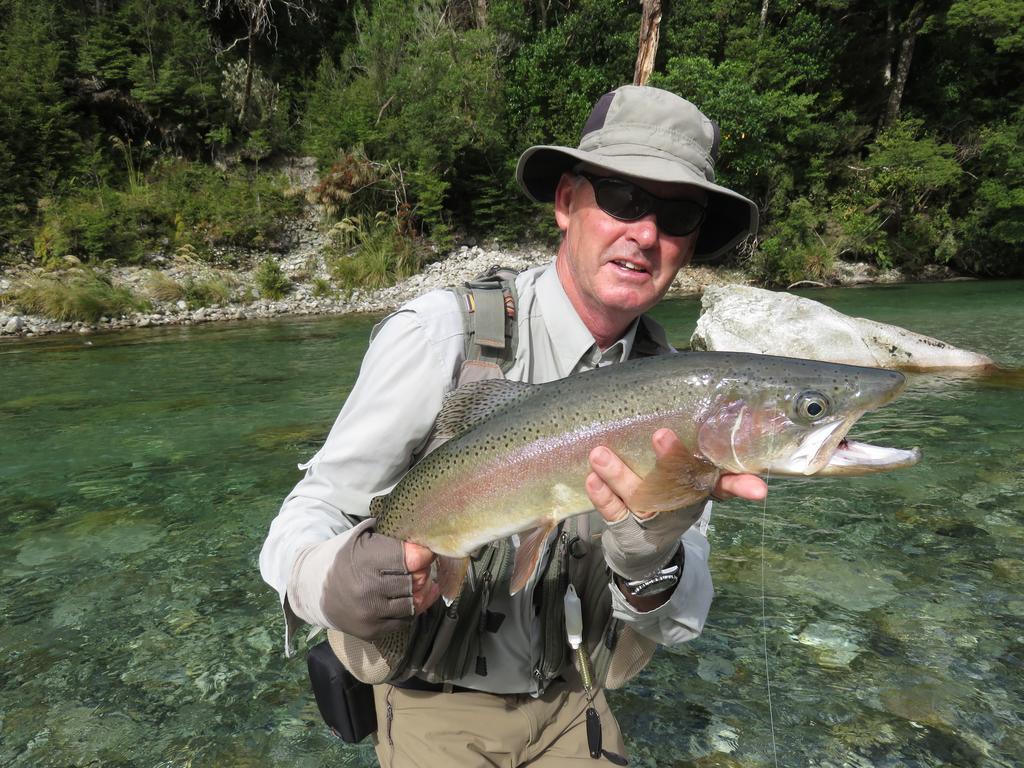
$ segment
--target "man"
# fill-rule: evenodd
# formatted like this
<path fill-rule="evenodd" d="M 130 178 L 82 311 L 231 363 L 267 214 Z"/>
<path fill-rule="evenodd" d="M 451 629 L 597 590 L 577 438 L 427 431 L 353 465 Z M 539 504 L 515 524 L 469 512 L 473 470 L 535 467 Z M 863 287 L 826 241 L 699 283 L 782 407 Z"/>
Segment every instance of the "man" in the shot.
<path fill-rule="evenodd" d="M 554 601 L 541 574 L 513 598 L 500 584 L 466 587 L 459 606 L 481 604 L 477 632 L 458 625 L 448 631 L 437 628 L 446 618 L 429 571 L 433 555 L 423 547 L 377 535 L 367 517 L 370 498 L 387 492 L 427 449 L 443 396 L 475 374 L 467 360 L 465 314 L 455 293 L 435 290 L 404 307 L 376 327 L 358 379 L 331 432 L 272 525 L 260 559 L 263 578 L 278 590 L 288 623 L 288 640 L 300 620 L 374 642 L 386 637 L 429 637 L 425 651 L 404 656 L 407 667 L 376 688 L 378 757 L 385 766 L 568 765 L 591 760 L 586 721 L 591 706 L 599 714 L 605 757 L 625 754 L 621 736 L 601 691 L 587 692 L 565 646 L 559 593 Z M 662 298 L 678 272 L 695 255 L 721 254 L 757 228 L 757 209 L 750 200 L 713 183 L 718 127 L 682 98 L 657 88 L 625 86 L 600 98 L 587 122 L 578 148 L 535 146 L 521 156 L 516 177 L 527 195 L 540 202 L 552 201 L 562 238 L 554 264 L 519 274 L 514 284 L 517 345 L 505 378 L 539 384 L 645 353 L 672 351 L 661 328 L 642 315 Z M 566 550 L 549 546 L 546 569 L 566 567 L 567 578 L 580 591 L 593 654 L 629 643 L 679 643 L 699 635 L 713 597 L 705 535 L 710 504 L 641 519 L 628 508 L 640 480 L 608 447 L 592 451 L 586 489 L 597 514 L 570 519 L 575 534 Z M 757 476 L 727 474 L 715 489 L 715 497 L 762 498 L 768 489 Z M 671 450 L 677 438 L 664 428 L 651 437 L 658 455 Z M 562 651 L 550 638 L 560 630 Z"/>

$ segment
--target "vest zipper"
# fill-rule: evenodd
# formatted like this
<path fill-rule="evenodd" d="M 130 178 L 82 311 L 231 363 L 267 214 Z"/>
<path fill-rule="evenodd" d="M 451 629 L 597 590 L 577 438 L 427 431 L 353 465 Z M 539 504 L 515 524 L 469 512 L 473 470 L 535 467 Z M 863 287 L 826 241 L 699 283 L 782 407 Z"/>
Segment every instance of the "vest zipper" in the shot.
<path fill-rule="evenodd" d="M 386 734 L 389 746 L 389 747 L 394 748 L 394 742 L 392 736 L 393 712 L 393 707 L 390 700 L 394 688 L 392 686 L 388 691 L 386 699 L 386 716 L 387 720 L 386 727 Z"/>
<path fill-rule="evenodd" d="M 562 600 L 559 589 L 563 594 L 568 584 L 569 548 L 570 534 L 563 528 L 559 533 L 557 539 L 558 543 L 551 562 L 546 570 L 539 587 L 542 591 L 542 606 L 554 605 L 561 610 Z M 555 654 L 564 646 L 564 628 L 560 619 L 556 628 L 551 626 L 556 617 L 550 614 L 552 609 L 542 607 L 540 628 L 542 639 L 540 656 L 533 670 L 533 676 L 538 685 L 539 693 L 543 694 L 548 684 L 561 670 L 547 670 L 549 651 Z M 555 573 L 551 575 L 551 568 L 555 568 Z"/>

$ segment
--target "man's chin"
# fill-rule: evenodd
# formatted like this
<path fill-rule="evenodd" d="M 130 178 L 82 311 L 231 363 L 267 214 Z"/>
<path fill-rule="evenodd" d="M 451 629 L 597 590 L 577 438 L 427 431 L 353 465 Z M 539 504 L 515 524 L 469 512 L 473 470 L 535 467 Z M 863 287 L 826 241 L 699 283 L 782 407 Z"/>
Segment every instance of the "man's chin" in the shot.
<path fill-rule="evenodd" d="M 601 297 L 603 303 L 607 309 L 635 317 L 647 311 L 659 302 L 665 292 L 664 290 L 659 291 L 654 285 L 652 281 L 648 281 L 647 285 L 641 286 L 627 286 L 619 285 L 609 286 L 602 292 Z"/>

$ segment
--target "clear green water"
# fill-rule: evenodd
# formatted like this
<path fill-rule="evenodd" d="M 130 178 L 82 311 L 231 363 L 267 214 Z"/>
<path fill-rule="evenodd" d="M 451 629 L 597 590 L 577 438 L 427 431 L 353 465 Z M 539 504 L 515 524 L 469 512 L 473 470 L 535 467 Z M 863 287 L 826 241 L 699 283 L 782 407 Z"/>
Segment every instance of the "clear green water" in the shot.
<path fill-rule="evenodd" d="M 316 450 L 354 379 L 373 319 L 357 318 L 158 330 L 81 338 L 29 340 L 0 346 L 0 766 L 365 766 L 374 764 L 369 747 L 347 748 L 326 735 L 306 687 L 303 659 L 283 660 L 276 597 L 259 579 L 255 560 L 267 525 L 298 474 L 295 465 Z M 718 594 L 703 638 L 677 649 L 662 649 L 639 679 L 612 697 L 638 766 L 785 766 L 1011 766 L 1024 756 L 1024 475 L 1024 389 L 962 377 L 914 376 L 907 393 L 890 408 L 864 419 L 856 434 L 925 451 L 925 462 L 910 471 L 854 480 L 773 481 L 768 505 L 720 504 L 713 531 L 713 566 Z M 846 312 L 897 323 L 989 354 L 1008 367 L 1024 367 L 1024 283 L 1006 281 L 805 292 Z M 657 310 L 677 341 L 686 342 L 699 309 L 695 301 L 674 301 Z"/>

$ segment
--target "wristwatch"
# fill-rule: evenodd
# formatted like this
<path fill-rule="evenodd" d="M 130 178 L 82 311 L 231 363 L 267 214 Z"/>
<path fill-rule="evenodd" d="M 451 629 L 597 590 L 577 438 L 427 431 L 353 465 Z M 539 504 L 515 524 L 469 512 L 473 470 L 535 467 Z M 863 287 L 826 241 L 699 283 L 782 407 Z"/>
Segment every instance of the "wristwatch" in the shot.
<path fill-rule="evenodd" d="M 639 579 L 629 580 L 617 575 L 620 588 L 633 597 L 649 596 L 672 590 L 678 584 L 683 568 L 683 548 L 681 543 L 675 554 L 666 566 Z"/>

